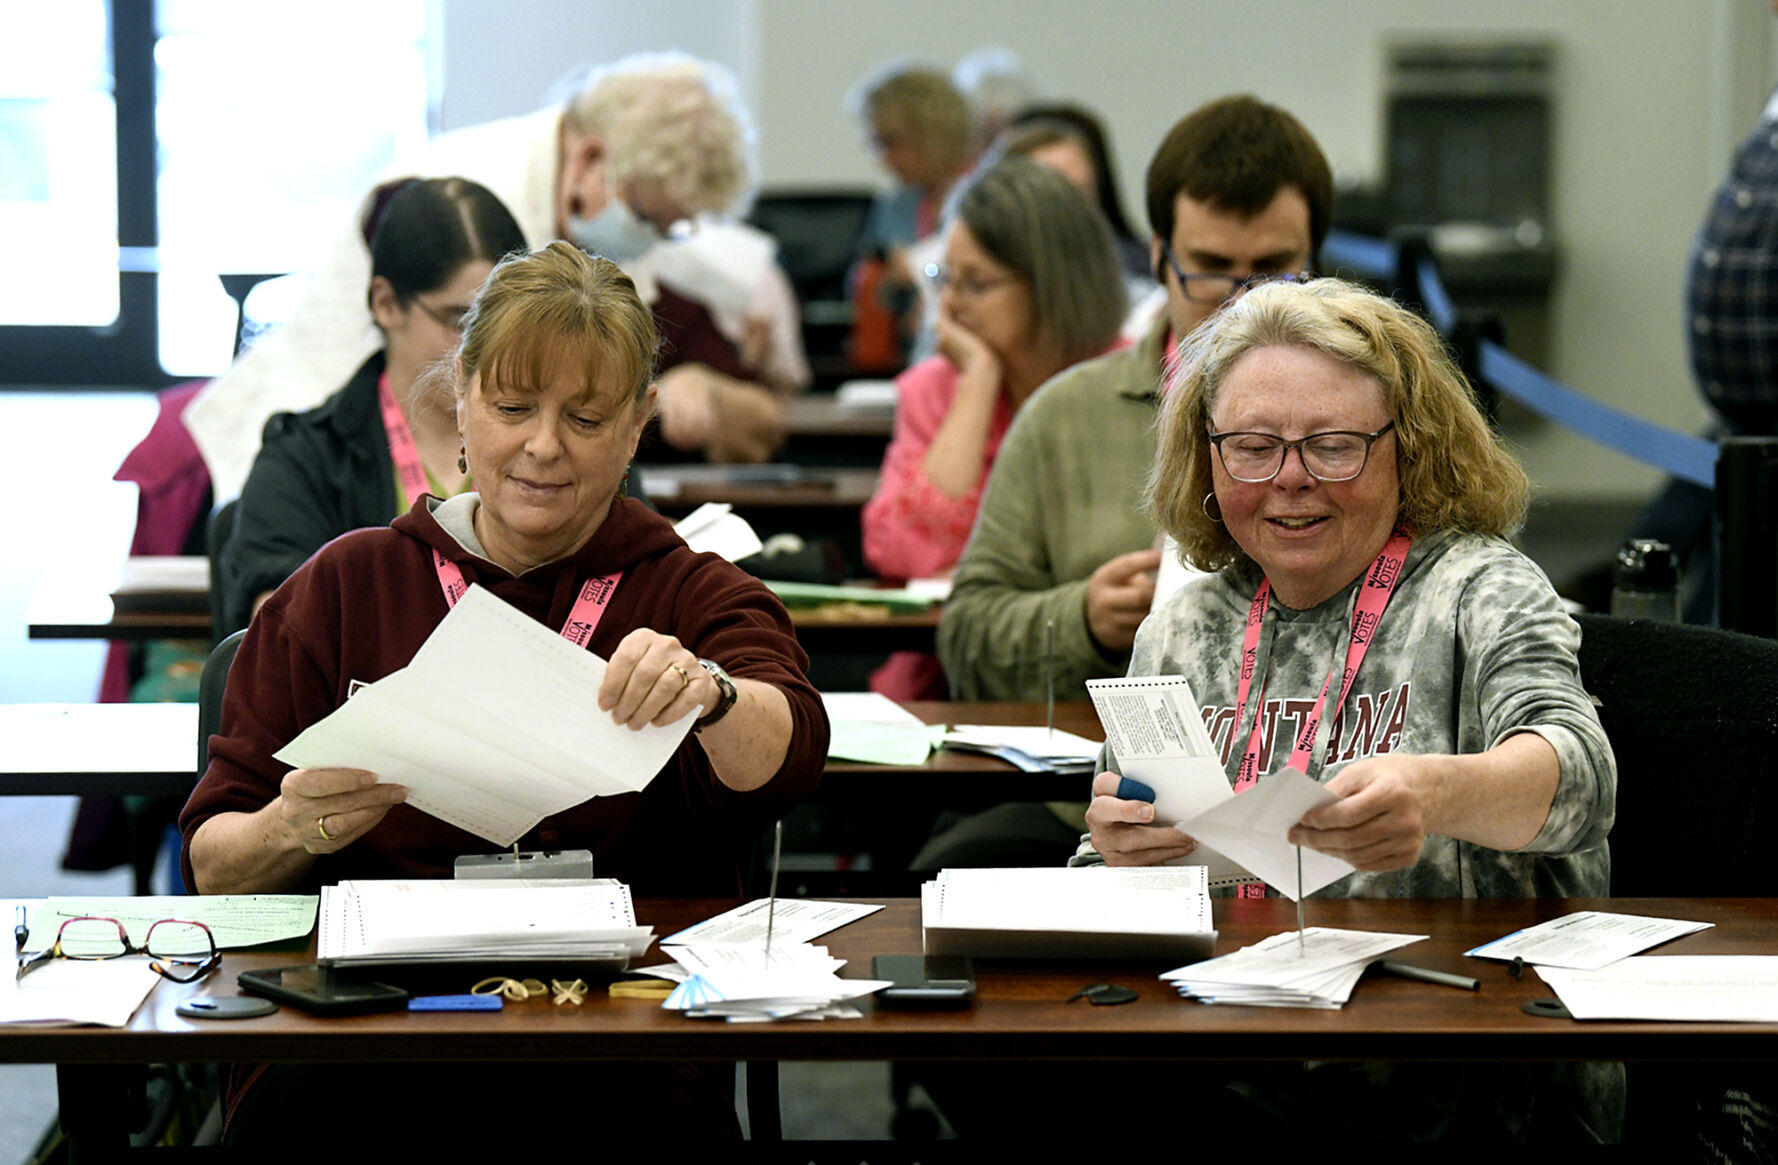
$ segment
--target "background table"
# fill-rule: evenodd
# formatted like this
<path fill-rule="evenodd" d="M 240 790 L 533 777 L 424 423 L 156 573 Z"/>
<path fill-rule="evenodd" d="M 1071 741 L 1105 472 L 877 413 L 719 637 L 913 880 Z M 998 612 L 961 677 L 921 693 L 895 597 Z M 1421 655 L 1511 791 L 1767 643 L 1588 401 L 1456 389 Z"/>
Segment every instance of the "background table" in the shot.
<path fill-rule="evenodd" d="M 0 705 L 0 795 L 189 795 L 196 780 L 198 705 L 189 703 Z"/>

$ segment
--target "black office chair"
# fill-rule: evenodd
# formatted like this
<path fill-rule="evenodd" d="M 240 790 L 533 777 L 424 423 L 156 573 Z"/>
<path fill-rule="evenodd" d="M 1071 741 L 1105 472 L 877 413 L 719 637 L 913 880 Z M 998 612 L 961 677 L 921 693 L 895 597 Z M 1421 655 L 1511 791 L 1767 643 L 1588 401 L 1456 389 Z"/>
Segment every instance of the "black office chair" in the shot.
<path fill-rule="evenodd" d="M 206 536 L 206 552 L 210 567 L 210 582 L 209 603 L 212 625 L 212 642 L 216 642 L 245 626 L 245 620 L 236 620 L 224 606 L 224 579 L 220 566 L 221 555 L 231 541 L 236 529 L 240 499 L 236 497 L 214 510 L 208 520 Z"/>
<path fill-rule="evenodd" d="M 1778 751 L 1778 642 L 1732 632 L 1650 621 L 1581 614 L 1580 668 L 1583 685 L 1600 703 L 1600 715 L 1618 765 L 1617 817 L 1610 837 L 1613 897 L 1778 896 L 1778 873 L 1767 859 L 1767 826 L 1778 811 L 1778 786 L 1768 776 L 1771 755 Z"/>
<path fill-rule="evenodd" d="M 208 744 L 210 737 L 219 730 L 222 705 L 229 671 L 240 643 L 247 631 L 243 629 L 229 634 L 217 644 L 206 661 L 200 677 L 199 698 L 199 717 L 197 747 L 197 776 L 201 778 L 208 765 Z"/>
<path fill-rule="evenodd" d="M 1769 828 L 1778 800 L 1768 760 L 1778 749 L 1778 641 L 1701 627 L 1581 614 L 1580 668 L 1583 684 L 1595 699 L 1618 766 L 1617 816 L 1610 838 L 1613 897 L 1762 896 L 1778 895 L 1778 878 L 1765 854 Z M 1652 1158 L 1700 1159 L 1724 1144 L 1743 1154 L 1768 1131 L 1778 1109 L 1778 1076 L 1764 1066 L 1671 1065 L 1628 1064 L 1629 1105 L 1623 1142 Z"/>
<path fill-rule="evenodd" d="M 872 193 L 865 189 L 780 189 L 759 192 L 746 221 L 773 236 L 779 243 L 779 260 L 795 291 L 801 313 L 804 347 L 812 362 L 818 363 L 824 358 L 843 359 L 852 317 L 846 281 L 870 212 Z"/>

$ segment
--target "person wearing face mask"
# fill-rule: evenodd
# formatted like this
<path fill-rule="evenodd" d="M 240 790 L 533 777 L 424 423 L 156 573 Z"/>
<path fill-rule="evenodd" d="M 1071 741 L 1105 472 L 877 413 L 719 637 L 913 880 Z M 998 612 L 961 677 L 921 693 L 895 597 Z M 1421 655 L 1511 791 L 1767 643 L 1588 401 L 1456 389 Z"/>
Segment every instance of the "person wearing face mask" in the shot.
<path fill-rule="evenodd" d="M 686 245 L 658 246 L 682 222 L 727 214 L 743 203 L 754 182 L 753 129 L 732 77 L 718 66 L 677 53 L 633 56 L 591 73 L 563 103 L 533 113 L 440 135 L 399 167 L 402 174 L 463 176 L 488 188 L 511 212 L 531 247 L 564 237 L 610 258 L 632 274 L 664 340 L 657 445 L 669 455 L 701 454 L 715 460 L 764 460 L 782 442 L 782 411 L 776 392 L 798 388 L 807 375 L 796 337 L 794 305 L 781 271 L 767 258 L 740 268 L 699 259 L 742 249 L 720 245 L 748 231 L 739 225 L 701 221 L 671 273 L 656 257 Z M 184 417 L 211 471 L 216 498 L 238 495 L 270 415 L 313 408 L 339 387 L 382 343 L 363 295 L 371 277 L 369 249 L 355 223 L 313 277 L 293 319 L 247 351 L 194 401 Z"/>

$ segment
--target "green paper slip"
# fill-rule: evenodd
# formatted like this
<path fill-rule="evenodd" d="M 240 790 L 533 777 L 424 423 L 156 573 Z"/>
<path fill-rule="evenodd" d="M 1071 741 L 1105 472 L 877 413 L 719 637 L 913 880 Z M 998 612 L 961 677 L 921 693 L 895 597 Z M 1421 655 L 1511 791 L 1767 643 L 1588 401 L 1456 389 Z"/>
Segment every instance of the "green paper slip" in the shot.
<path fill-rule="evenodd" d="M 895 613 L 908 613 L 927 610 L 937 601 L 930 596 L 904 589 L 887 589 L 830 585 L 773 580 L 761 580 L 789 607 L 813 607 L 831 603 L 846 602 L 885 607 Z"/>
<path fill-rule="evenodd" d="M 918 765 L 925 761 L 945 731 L 943 726 L 893 724 L 876 722 L 834 721 L 831 725 L 828 758 L 878 764 Z"/>

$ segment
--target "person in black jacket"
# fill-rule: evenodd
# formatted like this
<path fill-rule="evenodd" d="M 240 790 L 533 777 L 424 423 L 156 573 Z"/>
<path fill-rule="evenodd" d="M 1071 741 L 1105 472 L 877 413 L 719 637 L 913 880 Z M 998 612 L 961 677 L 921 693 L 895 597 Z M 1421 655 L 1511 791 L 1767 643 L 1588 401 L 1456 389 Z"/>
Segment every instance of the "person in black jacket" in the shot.
<path fill-rule="evenodd" d="M 240 496 L 232 533 L 221 547 L 213 547 L 213 586 L 218 589 L 219 638 L 246 625 L 260 602 L 324 544 L 351 529 L 384 525 L 409 509 L 421 492 L 445 498 L 471 486 L 462 466 L 449 377 L 426 375 L 456 348 L 464 315 L 498 259 L 526 247 L 522 232 L 508 209 L 486 188 L 462 178 L 394 181 L 372 192 L 362 222 L 373 260 L 368 305 L 385 343 L 332 398 L 306 413 L 278 413 L 267 422 L 263 443 Z"/>

